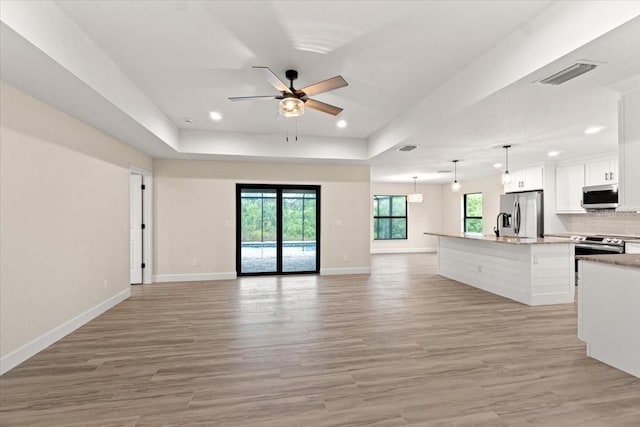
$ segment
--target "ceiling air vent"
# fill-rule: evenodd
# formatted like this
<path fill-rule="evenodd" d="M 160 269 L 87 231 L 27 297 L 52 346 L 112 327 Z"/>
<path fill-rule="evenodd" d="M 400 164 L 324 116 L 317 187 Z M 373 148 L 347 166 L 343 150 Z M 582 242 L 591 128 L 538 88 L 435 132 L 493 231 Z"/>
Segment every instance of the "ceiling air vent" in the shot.
<path fill-rule="evenodd" d="M 397 151 L 407 152 L 415 150 L 417 147 L 417 145 L 406 145 L 397 149 Z"/>
<path fill-rule="evenodd" d="M 538 82 L 543 83 L 541 84 L 559 85 L 577 77 L 592 70 L 596 68 L 596 65 L 591 63 L 578 62 L 566 68 L 543 79 Z"/>

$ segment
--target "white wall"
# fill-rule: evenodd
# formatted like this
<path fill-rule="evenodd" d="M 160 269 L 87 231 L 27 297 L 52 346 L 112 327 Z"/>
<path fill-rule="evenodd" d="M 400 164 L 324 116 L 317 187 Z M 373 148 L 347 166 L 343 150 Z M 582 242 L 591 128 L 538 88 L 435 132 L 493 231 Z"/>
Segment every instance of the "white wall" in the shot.
<path fill-rule="evenodd" d="M 27 358 L 84 321 L 129 294 L 129 163 L 151 170 L 152 164 L 149 157 L 115 140 L 62 112 L 29 96 L 7 84 L 2 83 L 0 93 L 1 104 L 0 127 L 0 329 L 0 352 L 3 372 Z"/>
<path fill-rule="evenodd" d="M 372 182 L 371 187 L 370 199 L 371 211 L 370 215 L 371 221 L 371 253 L 416 252 L 426 252 L 435 251 L 437 247 L 437 237 L 424 235 L 424 231 L 439 231 L 442 227 L 442 191 L 447 186 L 420 184 L 416 185 L 417 191 L 424 194 L 424 203 L 407 203 L 408 236 L 406 240 L 373 240 L 373 195 L 404 195 L 413 191 L 413 183 L 407 184 Z"/>
<path fill-rule="evenodd" d="M 499 212 L 500 196 L 503 192 L 500 175 L 491 175 L 491 176 L 474 179 L 472 180 L 460 181 L 462 187 L 459 192 L 452 192 L 450 188 L 450 184 L 443 185 L 442 198 L 442 227 L 441 231 L 451 233 L 459 233 L 463 231 L 462 227 L 463 211 L 463 196 L 467 193 L 476 193 L 481 192 L 483 195 L 483 234 L 492 234 L 496 221 L 496 217 Z"/>
<path fill-rule="evenodd" d="M 154 163 L 155 203 L 155 277 L 157 281 L 219 279 L 235 277 L 235 192 L 237 183 L 259 183 L 321 185 L 321 274 L 369 272 L 369 166 L 359 166 L 280 163 L 171 160 L 156 159 Z M 199 259 L 199 267 L 192 266 L 192 259 Z"/>

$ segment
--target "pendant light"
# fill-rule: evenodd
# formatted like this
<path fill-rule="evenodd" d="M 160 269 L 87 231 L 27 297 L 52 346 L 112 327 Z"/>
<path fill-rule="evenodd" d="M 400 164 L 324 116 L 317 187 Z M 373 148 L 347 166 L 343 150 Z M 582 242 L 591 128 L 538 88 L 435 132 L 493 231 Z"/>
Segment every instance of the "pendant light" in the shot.
<path fill-rule="evenodd" d="M 410 203 L 422 203 L 424 199 L 423 194 L 417 192 L 417 176 L 413 176 L 414 182 L 414 193 L 407 194 L 407 202 Z"/>
<path fill-rule="evenodd" d="M 502 175 L 502 185 L 506 185 L 510 183 L 512 179 L 511 175 L 509 174 L 508 161 L 508 149 L 512 146 L 510 145 L 504 145 L 503 148 L 505 149 L 506 157 L 505 167 L 505 171 Z"/>
<path fill-rule="evenodd" d="M 451 189 L 453 192 L 457 192 L 461 189 L 461 185 L 457 180 L 457 164 L 459 160 L 453 160 L 454 166 L 454 180 L 451 185 Z"/>

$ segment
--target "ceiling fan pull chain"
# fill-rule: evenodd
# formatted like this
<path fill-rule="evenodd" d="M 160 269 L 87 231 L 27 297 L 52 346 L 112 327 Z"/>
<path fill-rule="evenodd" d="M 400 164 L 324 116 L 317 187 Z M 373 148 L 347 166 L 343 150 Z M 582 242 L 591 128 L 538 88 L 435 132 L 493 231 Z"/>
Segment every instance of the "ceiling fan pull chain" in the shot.
<path fill-rule="evenodd" d="M 296 117 L 295 122 L 295 140 L 297 143 L 298 139 L 298 128 L 297 123 L 298 119 Z"/>
<path fill-rule="evenodd" d="M 289 122 L 288 118 L 284 119 L 286 120 L 286 142 L 289 142 Z"/>

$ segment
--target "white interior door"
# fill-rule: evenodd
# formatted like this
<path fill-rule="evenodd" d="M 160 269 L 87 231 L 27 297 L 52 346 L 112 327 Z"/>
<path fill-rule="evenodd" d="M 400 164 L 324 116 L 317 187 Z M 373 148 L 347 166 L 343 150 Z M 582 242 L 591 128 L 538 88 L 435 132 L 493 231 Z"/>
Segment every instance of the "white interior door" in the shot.
<path fill-rule="evenodd" d="M 142 186 L 143 181 L 141 175 L 132 174 L 130 177 L 130 284 L 138 284 L 142 283 L 142 276 L 143 272 L 142 268 L 143 256 L 142 252 L 143 248 L 143 237 L 142 233 L 143 213 Z"/>

